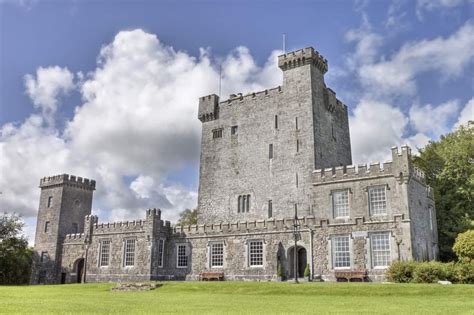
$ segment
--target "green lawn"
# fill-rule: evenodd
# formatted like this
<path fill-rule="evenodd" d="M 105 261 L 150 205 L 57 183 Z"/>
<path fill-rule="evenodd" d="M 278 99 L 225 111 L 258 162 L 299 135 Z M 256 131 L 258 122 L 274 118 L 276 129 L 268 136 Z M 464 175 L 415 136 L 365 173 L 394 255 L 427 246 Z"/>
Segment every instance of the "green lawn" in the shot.
<path fill-rule="evenodd" d="M 30 314 L 69 313 L 140 313 L 257 314 L 294 313 L 301 314 L 344 314 L 351 313 L 368 314 L 474 314 L 474 285 L 452 285 L 448 286 L 417 284 L 334 283 L 305 283 L 297 285 L 289 283 L 229 282 L 165 282 L 161 288 L 144 292 L 111 292 L 110 288 L 115 284 L 82 284 L 47 286 L 0 286 L 0 313 L 26 313 Z"/>

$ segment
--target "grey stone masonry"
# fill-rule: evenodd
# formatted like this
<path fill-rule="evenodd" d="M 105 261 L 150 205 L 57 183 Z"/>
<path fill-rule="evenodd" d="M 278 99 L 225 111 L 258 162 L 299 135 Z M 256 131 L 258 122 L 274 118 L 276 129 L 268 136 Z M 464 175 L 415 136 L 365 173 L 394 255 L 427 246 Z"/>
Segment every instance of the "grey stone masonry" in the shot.
<path fill-rule="evenodd" d="M 283 86 L 272 89 L 245 95 L 233 93 L 228 100 L 222 101 L 215 95 L 200 97 L 198 115 L 202 123 L 202 134 L 199 195 L 198 200 L 198 223 L 212 223 L 222 221 L 249 220 L 273 217 L 283 218 L 291 215 L 296 207 L 301 214 L 310 215 L 311 173 L 316 168 L 351 164 L 351 155 L 347 108 L 324 83 L 324 74 L 327 70 L 327 61 L 312 48 L 305 49 L 279 56 L 278 64 L 283 71 Z"/>

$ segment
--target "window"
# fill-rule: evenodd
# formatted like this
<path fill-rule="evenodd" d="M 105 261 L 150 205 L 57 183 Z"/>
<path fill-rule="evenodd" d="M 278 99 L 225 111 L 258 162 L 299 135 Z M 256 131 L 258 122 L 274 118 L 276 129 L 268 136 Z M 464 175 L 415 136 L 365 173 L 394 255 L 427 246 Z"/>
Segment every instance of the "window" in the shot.
<path fill-rule="evenodd" d="M 223 267 L 224 248 L 224 244 L 222 243 L 212 243 L 211 246 L 210 261 L 211 259 L 211 267 Z"/>
<path fill-rule="evenodd" d="M 220 138 L 222 138 L 222 133 L 223 129 L 221 128 L 217 129 L 215 129 L 212 131 L 213 135 L 213 139 Z"/>
<path fill-rule="evenodd" d="M 385 186 L 380 186 L 376 187 L 373 187 L 369 188 L 369 207 L 370 215 L 383 215 L 387 213 L 386 204 L 386 190 Z"/>
<path fill-rule="evenodd" d="M 110 249 L 110 245 L 111 241 L 109 240 L 101 240 L 100 245 L 100 249 L 99 266 L 107 266 L 109 265 Z"/>
<path fill-rule="evenodd" d="M 250 206 L 250 195 L 241 195 L 239 196 L 238 197 L 238 213 L 240 213 L 249 212 Z"/>
<path fill-rule="evenodd" d="M 47 203 L 47 206 L 49 209 L 52 205 L 53 198 L 54 197 L 50 196 L 49 195 Z"/>
<path fill-rule="evenodd" d="M 188 245 L 183 244 L 177 246 L 177 267 L 180 268 L 184 268 L 188 266 L 187 246 Z"/>
<path fill-rule="evenodd" d="M 430 205 L 429 210 L 429 214 L 430 226 L 430 230 L 433 231 L 433 209 Z"/>
<path fill-rule="evenodd" d="M 232 126 L 231 129 L 231 135 L 237 135 L 238 133 L 238 126 Z"/>
<path fill-rule="evenodd" d="M 348 190 L 344 190 L 342 191 L 336 191 L 332 192 L 333 210 L 333 214 L 334 218 L 343 217 L 348 217 L 349 215 L 349 199 L 348 194 L 349 196 Z"/>
<path fill-rule="evenodd" d="M 44 227 L 44 231 L 46 234 L 49 230 L 50 225 L 50 221 L 46 221 Z"/>
<path fill-rule="evenodd" d="M 49 260 L 49 256 L 47 251 L 42 251 L 41 254 L 40 258 L 40 262 L 47 262 Z"/>
<path fill-rule="evenodd" d="M 346 236 L 334 236 L 332 239 L 332 252 L 333 268 L 346 268 L 350 267 L 350 255 L 349 240 L 349 236 L 345 235 Z"/>
<path fill-rule="evenodd" d="M 73 234 L 78 233 L 78 223 L 72 223 L 72 232 Z"/>
<path fill-rule="evenodd" d="M 135 254 L 135 246 L 136 240 L 134 239 L 127 239 L 125 240 L 124 249 L 124 266 L 134 266 Z"/>
<path fill-rule="evenodd" d="M 163 267 L 164 255 L 164 245 L 165 241 L 164 239 L 160 239 L 159 241 L 158 248 L 158 265 L 159 267 Z"/>
<path fill-rule="evenodd" d="M 375 233 L 370 235 L 371 249 L 372 263 L 373 267 L 384 267 L 389 266 L 391 260 L 390 257 L 390 243 L 389 232 L 383 233 Z"/>
<path fill-rule="evenodd" d="M 297 131 L 299 129 L 298 124 L 298 117 L 296 117 L 295 120 L 295 127 Z"/>
<path fill-rule="evenodd" d="M 272 200 L 268 200 L 268 217 L 271 218 L 272 218 L 273 214 L 272 216 Z"/>
<path fill-rule="evenodd" d="M 296 187 L 298 188 L 298 173 L 296 173 L 295 176 Z"/>
<path fill-rule="evenodd" d="M 296 140 L 296 150 L 297 154 L 299 151 L 300 141 L 298 140 Z"/>
<path fill-rule="evenodd" d="M 263 266 L 263 241 L 250 241 L 249 244 L 249 266 Z"/>
<path fill-rule="evenodd" d="M 336 141 L 336 136 L 333 123 L 331 123 L 331 131 L 333 140 Z"/>
<path fill-rule="evenodd" d="M 273 159 L 273 144 L 269 144 L 269 159 Z"/>
<path fill-rule="evenodd" d="M 278 129 L 278 115 L 275 115 L 275 129 Z"/>

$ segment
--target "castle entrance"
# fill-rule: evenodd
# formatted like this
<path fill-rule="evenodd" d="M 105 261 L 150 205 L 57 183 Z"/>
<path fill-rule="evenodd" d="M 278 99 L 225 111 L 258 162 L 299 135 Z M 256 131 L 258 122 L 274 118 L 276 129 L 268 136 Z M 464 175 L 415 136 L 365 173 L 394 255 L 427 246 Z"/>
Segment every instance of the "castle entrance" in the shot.
<path fill-rule="evenodd" d="M 76 280 L 77 283 L 81 283 L 82 281 L 83 274 L 84 270 L 84 258 L 80 258 L 82 259 L 78 259 L 75 264 Z"/>
<path fill-rule="evenodd" d="M 297 274 L 298 278 L 300 278 L 304 277 L 304 271 L 306 267 L 307 263 L 307 253 L 305 248 L 298 245 L 297 249 L 298 261 L 297 270 Z M 294 278 L 294 254 L 295 250 L 294 247 L 291 247 L 288 252 L 288 262 L 289 268 L 288 270 L 289 278 Z"/>

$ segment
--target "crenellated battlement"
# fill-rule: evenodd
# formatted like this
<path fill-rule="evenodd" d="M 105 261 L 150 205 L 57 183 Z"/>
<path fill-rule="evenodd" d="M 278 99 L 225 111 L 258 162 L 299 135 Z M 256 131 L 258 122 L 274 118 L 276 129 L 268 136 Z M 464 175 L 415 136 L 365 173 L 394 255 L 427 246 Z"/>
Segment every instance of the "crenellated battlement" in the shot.
<path fill-rule="evenodd" d="M 314 65 L 318 69 L 324 74 L 328 71 L 328 64 L 327 60 L 321 55 L 312 47 L 308 47 L 306 48 L 291 52 L 278 56 L 278 67 L 284 71 L 298 67 L 310 64 Z"/>
<path fill-rule="evenodd" d="M 86 238 L 84 233 L 75 233 L 73 234 L 68 234 L 65 236 L 64 243 L 72 243 L 85 242 L 85 240 Z"/>
<path fill-rule="evenodd" d="M 95 180 L 91 180 L 89 179 L 66 174 L 61 174 L 63 175 L 58 175 L 49 177 L 45 177 L 40 180 L 40 188 L 68 184 L 66 185 L 71 185 L 82 188 L 91 190 L 95 190 L 96 184 Z"/>

